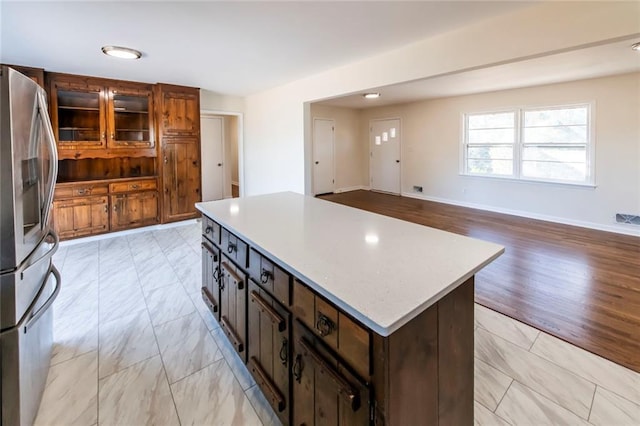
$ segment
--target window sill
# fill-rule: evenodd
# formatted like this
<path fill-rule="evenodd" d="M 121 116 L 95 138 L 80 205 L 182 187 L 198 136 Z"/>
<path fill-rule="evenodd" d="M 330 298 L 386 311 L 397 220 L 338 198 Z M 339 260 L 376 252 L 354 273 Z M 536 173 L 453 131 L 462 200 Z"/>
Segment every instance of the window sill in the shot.
<path fill-rule="evenodd" d="M 579 183 L 560 181 L 545 180 L 527 179 L 522 179 L 510 177 L 504 177 L 493 175 L 490 176 L 486 175 L 482 175 L 463 173 L 459 173 L 459 176 L 472 178 L 476 178 L 494 180 L 513 182 L 517 183 L 534 184 L 539 184 L 557 186 L 575 187 L 580 188 L 590 189 L 594 189 L 598 186 L 593 183 Z"/>

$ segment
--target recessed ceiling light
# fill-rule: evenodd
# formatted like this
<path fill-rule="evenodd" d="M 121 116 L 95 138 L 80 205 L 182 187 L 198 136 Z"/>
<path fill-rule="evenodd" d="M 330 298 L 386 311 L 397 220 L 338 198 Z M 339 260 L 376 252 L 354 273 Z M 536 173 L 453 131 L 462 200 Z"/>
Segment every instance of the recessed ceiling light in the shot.
<path fill-rule="evenodd" d="M 115 46 L 103 46 L 101 49 L 103 53 L 107 55 L 124 59 L 138 59 L 143 55 L 139 51 L 132 49 L 123 47 Z"/>
<path fill-rule="evenodd" d="M 632 49 L 636 51 L 640 51 L 640 42 L 638 42 L 634 44 L 631 47 Z"/>
<path fill-rule="evenodd" d="M 363 96 L 364 98 L 369 99 L 375 99 L 380 97 L 380 93 L 365 93 Z"/>

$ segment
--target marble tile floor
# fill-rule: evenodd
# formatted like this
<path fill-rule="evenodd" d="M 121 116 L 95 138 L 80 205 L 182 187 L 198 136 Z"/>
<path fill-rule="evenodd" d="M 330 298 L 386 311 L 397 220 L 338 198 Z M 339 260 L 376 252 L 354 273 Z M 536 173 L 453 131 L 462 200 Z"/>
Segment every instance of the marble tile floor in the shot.
<path fill-rule="evenodd" d="M 56 425 L 278 425 L 279 421 L 200 299 L 200 224 L 191 222 L 186 225 L 145 231 L 98 240 L 81 240 L 63 245 L 53 259 L 62 274 L 63 288 L 54 305 L 54 350 L 47 384 L 35 425 Z M 640 374 L 634 372 L 476 304 L 475 313 L 475 423 L 479 425 L 640 425 Z"/>

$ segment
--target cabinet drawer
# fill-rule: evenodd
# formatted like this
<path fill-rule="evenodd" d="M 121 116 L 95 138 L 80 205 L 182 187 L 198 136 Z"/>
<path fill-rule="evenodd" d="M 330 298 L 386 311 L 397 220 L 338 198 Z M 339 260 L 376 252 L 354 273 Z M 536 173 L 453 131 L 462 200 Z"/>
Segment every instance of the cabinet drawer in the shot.
<path fill-rule="evenodd" d="M 106 195 L 108 192 L 108 187 L 106 184 L 102 185 L 94 185 L 89 184 L 85 185 L 76 185 L 60 187 L 57 187 L 55 191 L 55 199 L 87 196 L 96 195 Z"/>
<path fill-rule="evenodd" d="M 358 324 L 344 313 L 300 282 L 296 280 L 293 287 L 293 314 L 298 318 L 320 338 L 348 362 L 353 369 L 366 379 L 370 374 L 370 358 L 369 353 L 371 338 L 369 331 Z"/>
<path fill-rule="evenodd" d="M 225 228 L 222 228 L 221 237 L 221 250 L 231 259 L 242 268 L 246 268 L 248 259 L 248 248 L 247 244 Z"/>
<path fill-rule="evenodd" d="M 220 247 L 221 229 L 220 225 L 211 219 L 203 215 L 202 218 L 202 235 L 218 247 Z"/>
<path fill-rule="evenodd" d="M 266 257 L 251 247 L 249 257 L 249 275 L 281 303 L 285 306 L 290 306 L 291 275 L 286 272 L 276 265 Z"/>
<path fill-rule="evenodd" d="M 153 190 L 157 188 L 156 179 L 152 180 L 145 180 L 113 183 L 109 185 L 109 191 L 113 193 L 120 192 L 126 192 L 144 190 Z"/>

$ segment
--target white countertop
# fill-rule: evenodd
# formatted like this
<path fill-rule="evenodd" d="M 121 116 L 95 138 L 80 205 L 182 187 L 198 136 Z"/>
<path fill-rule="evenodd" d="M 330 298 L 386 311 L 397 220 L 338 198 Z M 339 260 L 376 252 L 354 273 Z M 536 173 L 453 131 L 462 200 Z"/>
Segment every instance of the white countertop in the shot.
<path fill-rule="evenodd" d="M 319 199 L 290 192 L 199 203 L 195 205 L 202 213 L 216 221 L 283 266 L 319 293 L 382 336 L 388 336 L 473 275 L 504 252 L 504 247 L 495 244 L 376 214 Z"/>

